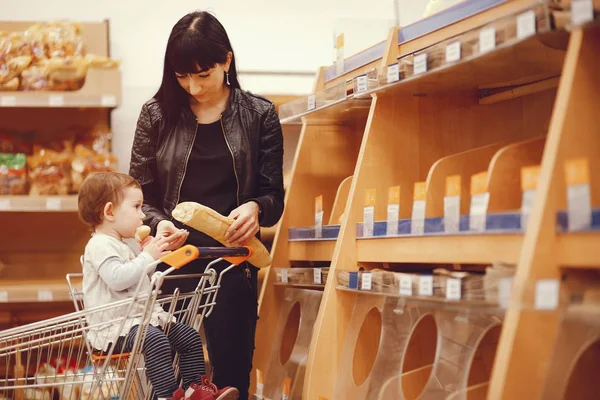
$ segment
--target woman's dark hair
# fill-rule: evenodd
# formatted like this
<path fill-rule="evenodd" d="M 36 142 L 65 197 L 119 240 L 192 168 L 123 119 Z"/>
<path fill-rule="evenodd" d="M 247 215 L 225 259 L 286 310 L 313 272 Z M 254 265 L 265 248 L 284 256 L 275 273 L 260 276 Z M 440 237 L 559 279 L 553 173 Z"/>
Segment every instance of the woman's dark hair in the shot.
<path fill-rule="evenodd" d="M 165 116 L 167 126 L 173 126 L 184 108 L 188 106 L 188 94 L 179 84 L 176 77 L 176 73 L 182 74 L 195 73 L 213 68 L 217 64 L 222 64 L 226 62 L 228 52 L 233 53 L 228 74 L 231 88 L 240 88 L 237 73 L 235 57 L 229 38 L 222 24 L 212 14 L 202 11 L 197 11 L 186 15 L 177 22 L 173 28 L 169 37 L 165 54 L 163 76 L 161 85 L 154 97 L 161 105 Z"/>

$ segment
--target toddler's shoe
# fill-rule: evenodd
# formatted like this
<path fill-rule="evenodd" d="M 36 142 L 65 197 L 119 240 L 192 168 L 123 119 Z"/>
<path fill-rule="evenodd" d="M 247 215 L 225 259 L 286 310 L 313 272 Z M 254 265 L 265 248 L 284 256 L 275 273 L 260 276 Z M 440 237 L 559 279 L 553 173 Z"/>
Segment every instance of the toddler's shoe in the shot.
<path fill-rule="evenodd" d="M 192 383 L 186 392 L 186 400 L 237 400 L 239 396 L 239 390 L 233 387 L 227 387 L 219 389 L 205 376 L 201 377 L 202 384 Z"/>

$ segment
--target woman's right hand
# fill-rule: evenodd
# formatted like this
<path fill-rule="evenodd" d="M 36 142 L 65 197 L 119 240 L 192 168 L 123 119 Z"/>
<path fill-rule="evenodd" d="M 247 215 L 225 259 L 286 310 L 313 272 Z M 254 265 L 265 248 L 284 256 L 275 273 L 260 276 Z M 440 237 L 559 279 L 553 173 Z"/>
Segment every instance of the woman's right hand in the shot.
<path fill-rule="evenodd" d="M 143 251 L 151 255 L 155 261 L 156 260 L 169 253 L 168 249 L 169 245 L 165 237 L 158 236 L 153 238 L 143 247 Z"/>
<path fill-rule="evenodd" d="M 185 242 L 189 236 L 189 232 L 183 229 L 177 229 L 172 221 L 167 220 L 163 220 L 158 223 L 156 237 L 163 237 L 168 244 L 167 250 L 175 250 L 182 246 Z"/>

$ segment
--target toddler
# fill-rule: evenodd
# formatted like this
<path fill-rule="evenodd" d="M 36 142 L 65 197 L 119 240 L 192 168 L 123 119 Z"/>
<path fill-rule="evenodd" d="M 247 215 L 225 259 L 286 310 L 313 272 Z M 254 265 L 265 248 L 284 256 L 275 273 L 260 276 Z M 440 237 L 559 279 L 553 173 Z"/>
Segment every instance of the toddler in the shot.
<path fill-rule="evenodd" d="M 107 172 L 93 174 L 87 177 L 80 187 L 78 199 L 78 210 L 81 219 L 93 229 L 94 233 L 86 246 L 83 261 L 83 293 L 85 309 L 100 306 L 132 297 L 139 283 L 144 294 L 151 290 L 150 278 L 155 271 L 147 266 L 164 255 L 169 244 L 165 237 L 148 237 L 142 243 L 142 252 L 137 256 L 123 240 L 133 238 L 138 227 L 142 225 L 145 217 L 142 211 L 143 196 L 139 183 L 131 177 L 122 173 Z M 229 387 L 219 390 L 206 378 L 202 345 L 199 334 L 190 326 L 177 322 L 166 313 L 160 305 L 155 305 L 143 345 L 146 373 L 159 399 L 222 400 L 236 400 L 239 390 Z M 101 328 L 90 330 L 88 338 L 94 348 L 107 352 L 111 342 L 115 344 L 115 353 L 131 351 L 140 322 L 139 318 L 129 318 L 121 331 L 121 324 L 105 324 L 118 316 L 116 310 L 112 310 L 112 314 L 93 315 L 89 323 L 93 325 L 105 323 Z M 179 386 L 172 367 L 172 347 L 179 355 L 180 370 L 183 381 L 183 388 Z"/>

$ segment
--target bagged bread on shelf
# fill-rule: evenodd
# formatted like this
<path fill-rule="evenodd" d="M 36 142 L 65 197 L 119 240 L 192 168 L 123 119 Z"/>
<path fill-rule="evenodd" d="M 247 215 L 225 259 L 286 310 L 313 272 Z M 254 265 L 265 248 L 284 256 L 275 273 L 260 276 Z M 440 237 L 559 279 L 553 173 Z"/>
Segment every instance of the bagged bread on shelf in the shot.
<path fill-rule="evenodd" d="M 46 145 L 34 144 L 34 155 L 29 157 L 28 161 L 30 184 L 30 195 L 67 195 L 71 189 L 71 180 L 70 165 L 72 157 L 72 142 L 68 140 L 64 140 L 59 142 L 54 142 Z"/>
<path fill-rule="evenodd" d="M 21 77 L 21 90 L 28 91 L 40 91 L 48 89 L 48 65 L 47 61 L 45 61 L 29 67 L 22 72 Z"/>
<path fill-rule="evenodd" d="M 118 60 L 115 60 L 111 58 L 97 55 L 93 54 L 87 54 L 85 57 L 85 61 L 89 68 L 106 69 L 113 69 L 118 68 L 120 64 Z"/>
<path fill-rule="evenodd" d="M 8 153 L 12 154 L 17 153 L 23 153 L 27 155 L 31 155 L 33 150 L 33 142 L 32 135 L 28 133 L 21 132 L 15 133 L 8 131 L 0 131 L 0 153 Z"/>
<path fill-rule="evenodd" d="M 27 180 L 26 155 L 21 153 L 15 154 L 10 154 L 0 153 L 0 195 L 22 195 L 27 194 Z"/>
<path fill-rule="evenodd" d="M 484 294 L 486 302 L 499 302 L 499 283 L 501 279 L 514 277 L 516 270 L 516 265 L 499 262 L 486 268 L 486 273 L 483 279 Z"/>
<path fill-rule="evenodd" d="M 22 32 L 13 32 L 11 33 L 3 33 L 0 37 L 0 56 L 9 58 L 16 57 L 23 55 L 29 55 L 25 41 Z"/>
<path fill-rule="evenodd" d="M 477 300 L 481 301 L 485 300 L 483 285 L 483 274 L 472 273 L 464 271 L 451 271 L 444 268 L 437 268 L 433 270 L 434 276 L 434 295 L 440 297 L 447 298 L 448 280 L 450 278 L 458 280 L 460 283 L 460 299 L 471 300 Z"/>
<path fill-rule="evenodd" d="M 17 77 L 30 65 L 32 61 L 32 57 L 30 56 L 4 57 L 0 56 L 0 83 L 5 83 Z"/>
<path fill-rule="evenodd" d="M 74 155 L 71 164 L 71 168 L 72 192 L 78 192 L 81 184 L 89 174 L 99 172 L 109 172 L 117 170 L 117 158 L 113 155 L 107 152 L 97 153 L 93 149 L 82 144 L 76 144 L 74 151 Z"/>
<path fill-rule="evenodd" d="M 56 91 L 72 91 L 81 89 L 85 81 L 88 67 L 85 57 L 75 56 L 71 56 L 67 57 L 61 57 L 51 58 L 48 62 L 47 71 L 48 69 L 48 89 Z"/>
<path fill-rule="evenodd" d="M 23 33 L 23 37 L 25 44 L 26 53 L 32 57 L 32 64 L 36 64 L 45 60 L 48 58 L 47 53 L 47 47 L 44 36 L 43 32 L 32 30 L 28 30 Z"/>
<path fill-rule="evenodd" d="M 28 28 L 27 32 L 34 33 L 40 33 L 43 37 L 44 42 L 46 49 L 46 54 L 48 58 L 74 56 L 84 56 L 86 52 L 84 41 L 82 35 L 82 27 L 79 23 L 68 21 L 53 21 L 49 22 L 35 24 Z"/>
<path fill-rule="evenodd" d="M 0 83 L 0 91 L 17 91 L 19 88 L 20 82 L 20 78 L 16 77 L 4 83 Z"/>
<path fill-rule="evenodd" d="M 315 268 L 276 268 L 276 283 L 285 283 L 293 285 L 314 285 L 314 280 Z M 326 280 L 326 274 L 323 273 L 327 270 L 322 269 L 320 272 L 321 274 L 322 284 L 325 284 Z M 284 282 L 283 275 L 284 274 L 283 270 L 286 270 L 287 278 L 287 282 Z"/>

